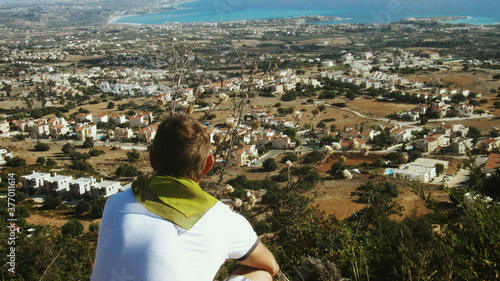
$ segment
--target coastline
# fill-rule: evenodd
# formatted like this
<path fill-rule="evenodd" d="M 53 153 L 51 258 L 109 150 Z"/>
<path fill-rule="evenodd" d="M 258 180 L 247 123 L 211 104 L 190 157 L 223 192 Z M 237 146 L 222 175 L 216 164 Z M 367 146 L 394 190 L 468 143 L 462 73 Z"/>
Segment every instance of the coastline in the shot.
<path fill-rule="evenodd" d="M 315 24 L 315 23 L 319 24 L 327 22 L 334 25 L 336 21 L 346 21 L 353 20 L 353 18 L 330 17 L 317 15 L 306 15 L 308 16 L 287 17 L 271 18 L 266 20 L 304 19 L 304 23 Z M 475 19 L 474 17 L 468 16 L 450 16 L 448 17 L 422 17 L 418 18 L 414 17 L 409 17 L 391 23 L 418 21 L 432 21 L 455 24 L 459 24 L 462 22 L 456 22 L 454 21 L 469 20 Z M 146 15 L 159 14 L 157 13 L 144 13 L 146 14 L 123 15 L 116 15 L 112 16 L 108 19 L 107 24 L 130 25 L 160 25 L 168 23 L 178 23 L 180 22 L 169 21 L 165 21 L 161 23 L 145 23 L 123 22 L 117 22 L 117 21 L 125 18 Z M 263 21 L 267 21 L 264 19 L 242 19 L 244 20 L 227 21 L 223 21 L 228 23 L 233 22 Z M 219 23 L 222 21 L 204 22 L 206 21 L 200 22 L 194 21 L 192 22 L 185 22 L 185 24 L 206 23 Z M 498 25 L 500 22 L 493 23 L 484 24 L 480 23 L 464 23 L 471 25 Z M 358 24 L 376 24 L 376 22 L 371 23 L 357 23 Z M 182 10 L 182 8 L 178 9 L 174 9 L 171 11 L 178 10 Z M 186 2 L 193 2 L 197 0 L 191 0 Z M 354 21 L 353 24 L 356 24 Z"/>
<path fill-rule="evenodd" d="M 187 4 L 185 3 L 195 2 L 199 0 L 179 0 L 172 4 L 168 4 L 161 7 L 160 11 L 152 12 L 139 13 L 127 15 L 112 15 L 108 20 L 106 24 L 114 24 L 135 25 L 145 25 L 140 23 L 120 22 L 115 22 L 123 18 L 132 17 L 146 15 L 152 15 L 157 14 L 163 12 L 171 12 L 177 10 L 189 9 L 191 8 L 186 8 L 178 7 L 178 5 Z M 170 8 L 167 10 L 165 9 Z M 164 23 L 159 23 L 162 24 Z"/>
<path fill-rule="evenodd" d="M 361 24 L 376 24 L 379 22 L 371 22 L 359 17 L 346 15 L 342 17 L 338 16 L 332 16 L 316 14 L 306 14 L 299 16 L 286 16 L 286 12 L 281 16 L 278 14 L 266 19 L 262 18 L 252 18 L 249 12 L 248 18 L 243 18 L 232 20 L 217 20 L 197 19 L 194 16 L 192 21 L 188 21 L 182 20 L 182 13 L 177 21 L 173 20 L 166 17 L 162 22 L 158 22 L 158 18 L 162 18 L 160 14 L 173 12 L 183 10 L 196 9 L 193 7 L 179 7 L 179 5 L 200 1 L 201 0 L 179 0 L 172 4 L 165 5 L 158 11 L 145 10 L 144 13 L 140 13 L 124 15 L 112 15 L 107 22 L 107 24 L 142 25 L 181 24 L 193 24 L 233 22 L 263 21 L 268 20 L 293 19 L 305 19 L 304 23 L 315 24 L 336 24 L 336 22 L 342 23 Z M 412 21 L 434 21 L 443 23 L 477 25 L 496 25 L 500 20 L 496 23 L 496 18 L 464 16 L 423 16 L 413 17 L 411 16 L 399 19 L 395 19 L 389 23 L 394 23 Z M 149 20 L 147 16 L 157 16 L 156 19 Z M 136 17 L 134 20 L 127 21 L 126 18 Z M 142 19 L 141 16 L 145 16 L 145 20 Z M 231 14 L 230 10 L 227 14 Z"/>

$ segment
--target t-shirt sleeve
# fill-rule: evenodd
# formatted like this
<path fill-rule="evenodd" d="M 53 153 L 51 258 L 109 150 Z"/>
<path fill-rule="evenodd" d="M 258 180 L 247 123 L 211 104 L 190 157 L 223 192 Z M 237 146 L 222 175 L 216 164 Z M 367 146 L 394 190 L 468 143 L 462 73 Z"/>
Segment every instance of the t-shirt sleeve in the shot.
<path fill-rule="evenodd" d="M 245 260 L 253 251 L 257 247 L 259 240 L 257 235 L 248 221 L 244 217 L 237 213 L 231 212 L 228 216 L 227 224 L 228 228 L 227 242 L 228 258 L 233 259 L 240 261 Z"/>

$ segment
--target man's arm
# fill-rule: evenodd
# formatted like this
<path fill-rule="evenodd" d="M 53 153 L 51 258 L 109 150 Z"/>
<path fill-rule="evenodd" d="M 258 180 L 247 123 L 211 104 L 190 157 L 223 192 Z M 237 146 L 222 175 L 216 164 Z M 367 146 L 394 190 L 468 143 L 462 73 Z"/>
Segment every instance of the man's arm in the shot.
<path fill-rule="evenodd" d="M 266 246 L 259 241 L 259 243 L 252 253 L 244 260 L 238 262 L 244 265 L 250 267 L 266 270 L 273 276 L 279 272 L 279 267 L 272 253 L 268 250 Z"/>

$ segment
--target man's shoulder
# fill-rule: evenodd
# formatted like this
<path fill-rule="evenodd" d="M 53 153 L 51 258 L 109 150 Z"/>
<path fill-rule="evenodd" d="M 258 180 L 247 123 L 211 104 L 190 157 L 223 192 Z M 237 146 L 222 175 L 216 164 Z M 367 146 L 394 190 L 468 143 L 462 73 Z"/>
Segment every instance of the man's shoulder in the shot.
<path fill-rule="evenodd" d="M 117 193 L 113 195 L 108 198 L 107 202 L 112 202 L 117 201 L 121 203 L 132 202 L 137 201 L 134 196 L 131 188 L 128 188 L 123 191 Z"/>
<path fill-rule="evenodd" d="M 226 225 L 230 226 L 235 224 L 244 223 L 248 221 L 241 215 L 231 210 L 229 206 L 219 201 L 202 217 L 203 220 L 207 220 L 218 225 Z"/>

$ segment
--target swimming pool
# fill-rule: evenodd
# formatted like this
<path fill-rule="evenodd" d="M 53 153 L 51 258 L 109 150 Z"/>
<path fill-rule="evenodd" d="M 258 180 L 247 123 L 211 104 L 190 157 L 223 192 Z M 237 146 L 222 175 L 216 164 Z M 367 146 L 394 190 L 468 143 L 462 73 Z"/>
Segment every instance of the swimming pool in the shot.
<path fill-rule="evenodd" d="M 394 170 L 395 169 L 389 169 L 385 171 L 384 174 L 388 175 L 392 175 Z"/>

